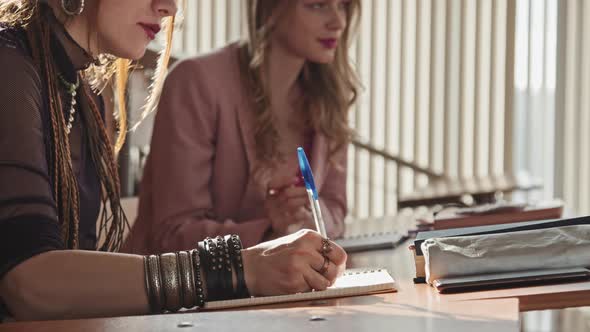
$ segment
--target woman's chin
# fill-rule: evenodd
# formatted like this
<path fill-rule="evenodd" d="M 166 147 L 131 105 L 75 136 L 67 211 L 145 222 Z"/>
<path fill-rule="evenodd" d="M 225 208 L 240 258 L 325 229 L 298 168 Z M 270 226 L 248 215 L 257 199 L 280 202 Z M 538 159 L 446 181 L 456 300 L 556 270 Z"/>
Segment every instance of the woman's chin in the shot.
<path fill-rule="evenodd" d="M 335 51 L 329 50 L 327 50 L 322 52 L 318 52 L 314 54 L 310 57 L 308 57 L 308 61 L 319 64 L 330 64 L 334 62 L 335 58 Z"/>
<path fill-rule="evenodd" d="M 140 49 L 142 50 L 138 50 L 134 52 L 131 52 L 125 57 L 124 58 L 132 60 L 139 60 L 144 57 L 145 54 L 147 49 L 145 48 Z"/>
<path fill-rule="evenodd" d="M 129 49 L 119 49 L 115 51 L 109 53 L 119 58 L 129 59 L 130 60 L 137 60 L 141 59 L 145 55 L 147 48 L 147 46 L 137 47 L 139 48 Z"/>
<path fill-rule="evenodd" d="M 334 56 L 319 56 L 311 59 L 307 59 L 311 62 L 318 64 L 330 64 L 334 62 Z"/>

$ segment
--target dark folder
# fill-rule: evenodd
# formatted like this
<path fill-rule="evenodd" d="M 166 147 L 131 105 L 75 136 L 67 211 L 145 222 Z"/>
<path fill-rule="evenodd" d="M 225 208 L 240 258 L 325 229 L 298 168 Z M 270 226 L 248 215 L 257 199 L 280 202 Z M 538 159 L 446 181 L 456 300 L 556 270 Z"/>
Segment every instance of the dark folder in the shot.
<path fill-rule="evenodd" d="M 482 275 L 443 278 L 434 280 L 433 285 L 440 293 L 446 293 L 470 291 L 478 291 L 491 289 L 527 286 L 531 286 L 535 285 L 590 280 L 590 270 L 583 268 L 568 268 L 566 269 L 536 270 L 501 273 L 494 273 Z"/>
<path fill-rule="evenodd" d="M 371 250 L 376 250 L 393 248 L 395 247 L 407 239 L 407 234 L 404 234 L 397 231 L 389 231 L 385 232 L 381 232 L 353 235 L 340 239 L 336 239 L 335 242 L 343 248 L 348 253 Z"/>

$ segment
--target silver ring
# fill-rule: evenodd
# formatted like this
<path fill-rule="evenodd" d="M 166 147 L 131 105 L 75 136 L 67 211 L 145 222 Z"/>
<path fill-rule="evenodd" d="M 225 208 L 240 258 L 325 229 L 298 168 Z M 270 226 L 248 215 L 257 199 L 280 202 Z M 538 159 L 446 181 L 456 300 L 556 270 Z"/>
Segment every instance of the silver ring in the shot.
<path fill-rule="evenodd" d="M 332 251 L 332 246 L 331 241 L 327 238 L 323 239 L 322 240 L 322 245 L 321 252 L 324 256 L 328 254 Z"/>

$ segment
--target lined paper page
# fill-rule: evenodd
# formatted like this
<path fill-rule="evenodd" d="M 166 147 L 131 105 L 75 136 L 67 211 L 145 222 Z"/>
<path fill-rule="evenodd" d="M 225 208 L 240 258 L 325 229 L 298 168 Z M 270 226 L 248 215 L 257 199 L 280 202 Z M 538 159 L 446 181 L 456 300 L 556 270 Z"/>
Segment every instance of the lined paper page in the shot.
<path fill-rule="evenodd" d="M 326 290 L 288 295 L 261 297 L 254 297 L 241 299 L 207 302 L 204 309 L 210 310 L 270 304 L 300 301 L 316 300 L 323 299 L 362 295 L 388 291 L 395 291 L 395 282 L 386 269 L 353 269 L 345 271 L 343 275 L 336 280 L 335 284 Z"/>

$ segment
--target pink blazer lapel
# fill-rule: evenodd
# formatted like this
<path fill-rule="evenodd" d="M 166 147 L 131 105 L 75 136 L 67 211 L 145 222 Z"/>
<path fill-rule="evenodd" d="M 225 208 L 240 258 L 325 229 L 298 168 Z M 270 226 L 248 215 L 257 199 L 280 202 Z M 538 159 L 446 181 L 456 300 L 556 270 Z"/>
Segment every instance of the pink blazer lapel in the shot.
<path fill-rule="evenodd" d="M 242 95 L 241 101 L 236 107 L 238 125 L 246 153 L 248 161 L 249 173 L 251 174 L 254 169 L 255 169 L 257 160 L 256 155 L 256 149 L 254 137 L 255 132 L 255 119 L 252 110 L 249 106 L 250 104 L 244 95 Z"/>
<path fill-rule="evenodd" d="M 257 165 L 256 148 L 254 136 L 255 124 L 254 114 L 248 106 L 249 105 L 244 98 L 243 102 L 236 106 L 237 119 L 240 132 L 247 159 L 248 175 L 248 181 L 245 187 L 246 189 L 242 200 L 241 211 L 249 211 L 254 203 L 265 197 L 267 188 L 267 182 L 263 180 L 265 177 L 261 173 L 257 171 Z"/>

